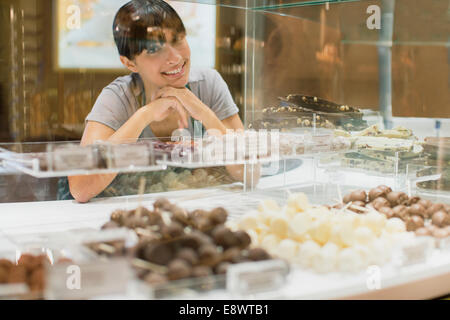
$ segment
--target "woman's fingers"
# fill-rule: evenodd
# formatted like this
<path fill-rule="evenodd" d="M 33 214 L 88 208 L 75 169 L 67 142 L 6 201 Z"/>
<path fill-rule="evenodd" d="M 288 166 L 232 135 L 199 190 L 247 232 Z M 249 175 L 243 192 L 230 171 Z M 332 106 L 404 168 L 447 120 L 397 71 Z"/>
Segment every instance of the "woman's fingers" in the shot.
<path fill-rule="evenodd" d="M 178 100 L 178 99 L 172 97 L 171 99 L 173 104 L 173 108 L 177 111 L 180 117 L 181 124 L 183 125 L 183 128 L 187 128 L 188 126 L 187 120 L 188 116 L 185 109 Z"/>

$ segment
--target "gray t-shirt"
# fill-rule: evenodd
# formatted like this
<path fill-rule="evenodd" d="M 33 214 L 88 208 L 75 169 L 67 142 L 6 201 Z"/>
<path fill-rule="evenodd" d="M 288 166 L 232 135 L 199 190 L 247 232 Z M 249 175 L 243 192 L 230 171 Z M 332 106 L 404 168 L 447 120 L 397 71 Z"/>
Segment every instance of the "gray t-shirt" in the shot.
<path fill-rule="evenodd" d="M 86 121 L 95 121 L 103 124 L 117 131 L 140 107 L 144 105 L 144 85 L 138 73 L 132 73 L 130 75 L 119 77 L 103 89 L 96 101 L 91 111 L 86 118 Z M 232 98 L 231 94 L 226 83 L 217 71 L 213 69 L 195 69 L 191 68 L 188 85 L 191 91 L 207 106 L 212 109 L 220 120 L 227 118 L 238 113 L 238 109 Z M 155 136 L 148 125 L 141 134 L 141 138 L 151 137 Z M 193 130 L 192 121 L 189 121 L 189 130 L 193 136 Z"/>

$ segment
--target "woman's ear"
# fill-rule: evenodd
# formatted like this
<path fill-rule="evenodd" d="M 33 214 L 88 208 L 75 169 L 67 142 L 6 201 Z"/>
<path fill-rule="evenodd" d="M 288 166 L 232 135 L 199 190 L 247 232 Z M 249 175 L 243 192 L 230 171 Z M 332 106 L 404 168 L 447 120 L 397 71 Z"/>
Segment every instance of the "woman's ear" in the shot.
<path fill-rule="evenodd" d="M 138 71 L 135 63 L 131 60 L 124 56 L 120 56 L 120 60 L 125 67 L 131 71 L 135 73 L 139 72 Z"/>

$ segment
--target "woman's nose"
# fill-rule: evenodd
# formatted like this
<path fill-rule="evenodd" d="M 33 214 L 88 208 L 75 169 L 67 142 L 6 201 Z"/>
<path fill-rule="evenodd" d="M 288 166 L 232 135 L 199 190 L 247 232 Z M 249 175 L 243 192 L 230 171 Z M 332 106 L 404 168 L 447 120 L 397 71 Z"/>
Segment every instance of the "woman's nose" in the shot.
<path fill-rule="evenodd" d="M 167 64 L 171 65 L 175 65 L 180 63 L 182 58 L 181 55 L 178 50 L 171 45 L 167 45 L 168 51 Z"/>

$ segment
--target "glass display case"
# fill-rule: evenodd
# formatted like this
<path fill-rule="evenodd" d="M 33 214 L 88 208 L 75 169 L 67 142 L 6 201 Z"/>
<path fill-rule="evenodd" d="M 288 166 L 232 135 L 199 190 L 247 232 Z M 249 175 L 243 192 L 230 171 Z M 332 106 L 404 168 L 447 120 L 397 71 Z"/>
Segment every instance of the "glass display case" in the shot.
<path fill-rule="evenodd" d="M 89 64 L 55 68 L 55 62 L 67 61 L 52 45 L 96 56 L 109 41 L 69 43 L 60 1 L 31 0 L 27 8 L 17 2 L 0 0 L 0 24 L 9 32 L 0 52 L 11 67 L 0 73 L 0 113 L 8 119 L 0 136 L 0 246 L 8 242 L 6 273 L 21 267 L 18 256 L 30 242 L 45 259 L 65 253 L 82 253 L 90 259 L 71 261 L 84 266 L 91 278 L 83 295 L 73 296 L 63 286 L 65 267 L 52 262 L 42 271 L 48 276 L 45 291 L 39 282 L 39 298 L 90 298 L 110 293 L 147 298 L 236 298 L 291 299 L 314 298 L 432 298 L 450 293 L 450 137 L 449 1 L 401 0 L 322 1 L 310 0 L 174 0 L 185 8 L 194 38 L 191 43 L 192 52 L 206 53 L 227 84 L 245 129 L 221 135 L 205 134 L 201 122 L 193 121 L 193 135 L 179 130 L 172 137 L 114 141 L 99 140 L 90 145 L 79 146 L 85 119 L 102 87 L 127 72 L 114 67 L 95 69 L 95 57 Z M 68 176 L 116 175 L 110 186 L 87 203 L 77 203 L 70 194 Z M 199 38 L 211 40 L 211 30 L 206 35 L 199 8 L 215 14 L 215 37 L 208 47 L 214 47 L 214 53 L 205 50 Z M 23 281 L 12 289 L 0 278 L 0 298 L 30 293 Z M 373 290 L 366 285 L 367 271 L 382 271 L 382 290 Z M 84 29 L 92 22 L 92 13 L 84 12 Z M 112 16 L 98 1 L 94 9 Z M 107 272 L 97 283 L 95 277 L 104 267 Z M 114 275 L 121 268 L 125 270 L 115 283 Z"/>

